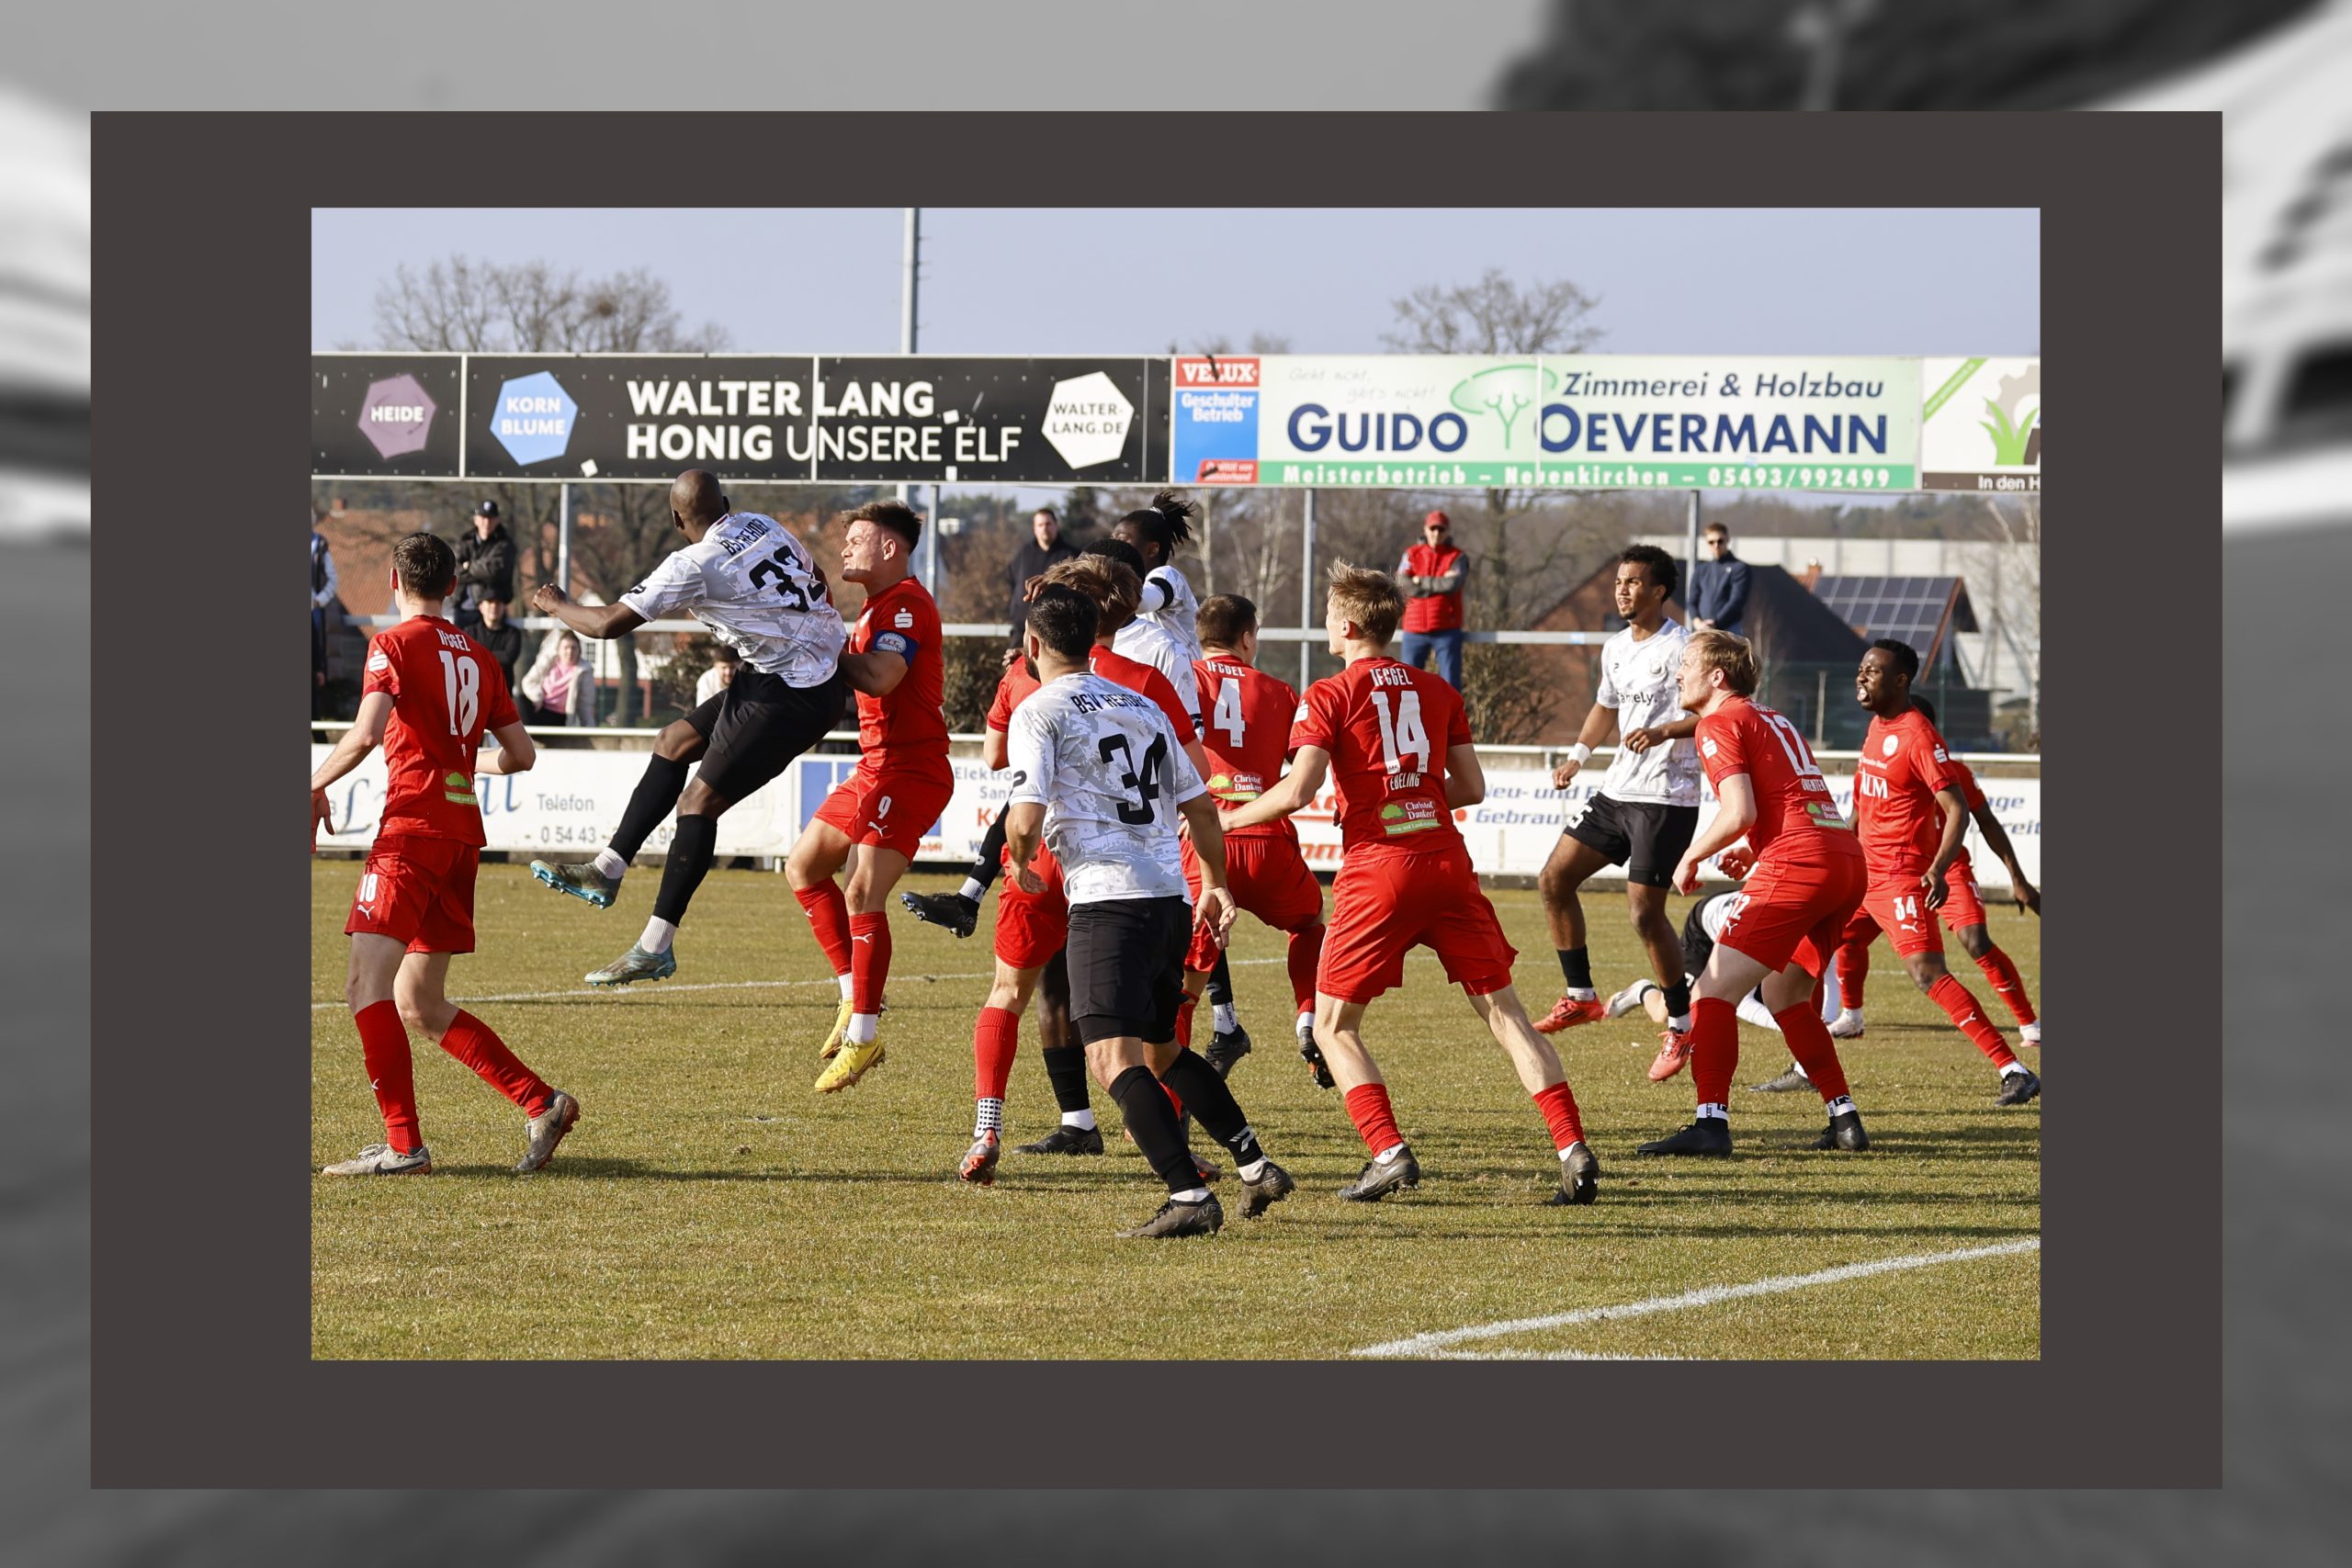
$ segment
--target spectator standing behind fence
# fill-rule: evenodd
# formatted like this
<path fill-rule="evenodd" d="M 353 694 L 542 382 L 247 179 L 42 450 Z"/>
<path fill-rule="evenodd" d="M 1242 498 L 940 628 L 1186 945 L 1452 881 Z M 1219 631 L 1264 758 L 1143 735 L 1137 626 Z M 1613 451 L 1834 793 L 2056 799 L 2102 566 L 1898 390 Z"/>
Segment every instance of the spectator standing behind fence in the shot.
<path fill-rule="evenodd" d="M 731 684 L 741 665 L 741 655 L 733 646 L 722 643 L 718 645 L 713 664 L 698 679 L 693 698 L 696 707 L 715 697 Z"/>
<path fill-rule="evenodd" d="M 1397 583 L 1404 595 L 1402 662 L 1416 668 L 1426 668 L 1430 652 L 1435 651 L 1438 674 L 1458 692 L 1462 689 L 1463 590 L 1468 565 L 1467 556 L 1452 543 L 1450 518 L 1442 511 L 1430 511 L 1424 519 L 1422 542 L 1408 547 L 1396 570 Z"/>
<path fill-rule="evenodd" d="M 1703 535 L 1704 554 L 1693 571 L 1690 626 L 1692 630 L 1714 629 L 1743 636 L 1742 624 L 1750 589 L 1750 568 L 1732 552 L 1727 527 L 1718 523 L 1708 525 Z"/>
<path fill-rule="evenodd" d="M 472 533 L 457 545 L 458 584 L 456 625 L 469 630 L 481 618 L 480 604 L 489 597 L 512 602 L 517 554 L 514 539 L 503 525 L 496 501 L 484 500 L 475 509 Z"/>
<path fill-rule="evenodd" d="M 1022 646 L 1028 607 L 1024 592 L 1030 579 L 1043 575 L 1051 567 L 1078 556 L 1078 548 L 1061 538 L 1058 519 L 1052 508 L 1039 508 L 1032 516 L 1033 538 L 1022 545 L 1005 570 L 1011 627 L 1009 646 L 1017 651 Z"/>
<path fill-rule="evenodd" d="M 469 635 L 495 659 L 502 668 L 510 692 L 516 690 L 517 668 L 523 650 L 523 632 L 509 617 L 510 604 L 503 597 L 491 596 L 483 599 L 480 605 L 481 620 L 478 626 L 469 628 Z"/>
<path fill-rule="evenodd" d="M 534 670 L 539 685 L 536 699 L 548 722 L 555 722 L 559 715 L 566 725 L 589 728 L 596 724 L 594 673 L 581 660 L 581 643 L 572 632 L 566 630 L 553 634 L 554 656 L 543 670 Z"/>
<path fill-rule="evenodd" d="M 326 611 L 337 599 L 337 576 L 329 544 L 317 526 L 321 519 L 313 514 L 310 535 L 311 604 L 311 626 L 313 682 L 312 718 L 323 717 L 327 675 Z"/>

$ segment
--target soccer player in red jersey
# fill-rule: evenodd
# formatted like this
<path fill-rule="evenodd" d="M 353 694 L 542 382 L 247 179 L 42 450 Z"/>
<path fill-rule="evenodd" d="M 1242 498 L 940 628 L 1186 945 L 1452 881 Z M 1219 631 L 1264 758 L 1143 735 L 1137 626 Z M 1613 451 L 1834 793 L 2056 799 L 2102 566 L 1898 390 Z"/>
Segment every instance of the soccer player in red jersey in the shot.
<path fill-rule="evenodd" d="M 1194 664 L 1208 763 L 1204 781 L 1222 808 L 1252 801 L 1279 779 L 1286 759 L 1298 696 L 1288 684 L 1254 668 L 1259 620 L 1256 606 L 1247 598 L 1218 594 L 1203 604 L 1195 616 L 1203 655 Z M 1289 936 L 1287 962 L 1296 1011 L 1295 1032 L 1304 1054 L 1313 1046 L 1315 978 L 1323 944 L 1322 890 L 1301 854 L 1295 827 L 1285 818 L 1229 833 L 1225 840 L 1227 886 L 1238 908 Z M 1188 1043 L 1192 1010 L 1223 954 L 1221 946 L 1197 932 L 1184 975 L 1188 999 L 1180 1019 L 1179 1040 Z M 1205 1056 L 1223 1077 L 1250 1048 L 1247 1034 L 1238 1030 L 1217 1032 Z M 1198 891 L 1197 860 L 1186 840 L 1183 855 L 1188 882 Z"/>
<path fill-rule="evenodd" d="M 1946 876 L 1949 895 L 1938 912 L 2019 1024 L 2023 1044 L 2040 1046 L 2041 1034 L 2038 1016 L 2012 959 L 1992 941 L 1968 849 L 1964 841 Z M 1969 816 L 2008 872 L 2011 892 L 2019 906 L 2039 914 L 2041 895 L 2024 873 L 2018 855 L 1968 766 L 1954 755 L 1948 762 L 1962 788 Z M 1864 1031 L 1863 1001 L 1869 948 L 1876 933 L 1874 920 L 1869 932 L 1855 933 L 1838 951 L 1839 1017 L 1829 1026 L 1835 1038 L 1859 1037 Z M 1928 699 L 1914 695 L 1913 705 L 1933 726 L 1937 716 Z"/>
<path fill-rule="evenodd" d="M 856 770 L 826 797 L 786 858 L 786 875 L 842 987 L 840 1010 L 820 1053 L 829 1061 L 813 1086 L 820 1094 L 847 1089 L 885 1058 L 877 1022 L 891 954 L 886 900 L 954 792 L 945 719 L 941 624 L 934 600 L 910 570 L 922 521 L 900 501 L 881 499 L 853 511 L 841 555 L 843 578 L 865 586 L 867 597 L 839 664 L 856 694 L 861 757 Z M 847 893 L 834 877 L 846 864 L 849 872 Z"/>
<path fill-rule="evenodd" d="M 1404 957 L 1416 945 L 1430 946 L 1487 1025 L 1544 1117 L 1559 1158 L 1555 1203 L 1589 1203 L 1596 1196 L 1599 1164 L 1585 1141 L 1576 1103 L 1553 1046 L 1535 1032 L 1510 982 L 1513 950 L 1482 889 L 1452 812 L 1484 798 L 1483 773 L 1457 692 L 1440 676 L 1405 665 L 1385 653 L 1404 609 L 1401 593 L 1387 574 L 1343 564 L 1333 567 L 1326 613 L 1330 649 L 1347 661 L 1341 673 L 1313 683 L 1298 709 L 1288 741 L 1295 754 L 1290 772 L 1255 800 L 1222 814 L 1228 833 L 1286 817 L 1312 801 L 1328 774 L 1334 780 L 1344 850 L 1316 981 L 1315 1040 L 1371 1157 L 1342 1198 L 1368 1202 L 1419 1184 L 1420 1168 L 1396 1126 L 1385 1083 L 1360 1032 L 1368 1003 L 1401 982 Z"/>
<path fill-rule="evenodd" d="M 542 1169 L 581 1113 L 573 1096 L 550 1087 L 510 1051 L 490 1027 L 446 999 L 446 977 L 451 955 L 474 951 L 473 891 L 484 833 L 473 778 L 527 771 L 536 755 L 496 659 L 438 613 L 456 582 L 456 556 L 437 536 L 421 532 L 400 540 L 392 551 L 391 583 L 401 623 L 370 639 L 358 716 L 311 777 L 313 835 L 328 819 L 327 787 L 354 770 L 380 743 L 385 747 L 388 778 L 380 824 L 366 861 L 345 929 L 351 939 L 346 994 L 359 1034 L 365 1066 L 385 1124 L 386 1141 L 323 1169 L 333 1176 L 427 1174 L 433 1168 L 415 1105 L 409 1028 L 420 1029 L 526 1111 L 526 1148 L 517 1171 Z M 499 741 L 496 753 L 477 764 L 477 750 L 485 730 Z"/>
<path fill-rule="evenodd" d="M 1914 982 L 2000 1070 L 1996 1105 L 2021 1105 L 2039 1096 L 2041 1082 L 2013 1054 L 1967 989 L 1946 967 L 1937 914 L 1949 898 L 1948 871 L 1959 855 L 1968 817 L 1964 787 L 1935 728 L 1912 702 L 1909 687 L 1918 670 L 1917 653 L 1901 641 L 1881 638 L 1865 650 L 1857 676 L 1857 697 L 1873 715 L 1858 763 L 1855 783 L 1856 830 L 1869 863 L 1870 890 L 1844 933 L 1849 947 L 1882 929 Z"/>
<path fill-rule="evenodd" d="M 1760 983 L 1765 1005 L 1828 1109 L 1829 1122 L 1815 1146 L 1860 1150 L 1868 1140 L 1814 998 L 1815 984 L 1868 880 L 1862 853 L 1797 728 L 1777 713 L 1752 703 L 1759 671 L 1748 643 L 1731 634 L 1709 628 L 1690 635 L 1679 672 L 1679 695 L 1684 709 L 1700 716 L 1694 739 L 1719 802 L 1713 817 L 1685 849 L 1670 884 L 1678 892 L 1695 893 L 1702 864 L 1745 837 L 1755 861 L 1695 987 L 1690 1057 L 1698 1110 L 1692 1124 L 1665 1138 L 1638 1145 L 1640 1155 L 1728 1156 L 1727 1097 L 1739 1052 L 1736 1004 Z"/>

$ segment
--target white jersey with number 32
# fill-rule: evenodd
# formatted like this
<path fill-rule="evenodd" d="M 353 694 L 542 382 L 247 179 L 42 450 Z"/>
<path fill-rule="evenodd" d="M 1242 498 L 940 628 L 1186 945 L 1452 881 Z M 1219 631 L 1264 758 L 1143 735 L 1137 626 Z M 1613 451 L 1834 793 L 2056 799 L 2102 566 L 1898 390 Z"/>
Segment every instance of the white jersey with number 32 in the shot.
<path fill-rule="evenodd" d="M 620 596 L 620 603 L 650 621 L 686 613 L 712 628 L 718 639 L 737 649 L 748 663 L 797 689 L 820 685 L 835 672 L 847 630 L 811 555 L 789 531 L 767 515 L 738 511 L 719 519 L 699 542 L 687 545 L 665 558 L 645 580 Z"/>
<path fill-rule="evenodd" d="M 1012 802 L 1044 805 L 1046 841 L 1060 864 L 1069 904 L 1188 896 L 1176 827 L 1180 806 L 1205 791 L 1157 702 L 1088 671 L 1051 680 L 1022 702 L 1012 715 L 1007 739 Z"/>

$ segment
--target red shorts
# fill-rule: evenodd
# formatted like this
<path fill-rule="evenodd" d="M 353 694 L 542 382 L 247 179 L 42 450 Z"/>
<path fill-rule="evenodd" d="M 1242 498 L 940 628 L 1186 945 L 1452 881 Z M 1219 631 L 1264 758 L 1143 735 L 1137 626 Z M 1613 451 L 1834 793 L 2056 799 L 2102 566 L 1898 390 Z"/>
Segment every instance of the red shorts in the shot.
<path fill-rule="evenodd" d="M 866 768 L 863 763 L 828 795 L 814 818 L 835 828 L 855 843 L 875 845 L 913 859 L 923 836 L 939 818 L 953 793 L 953 780 L 916 775 L 901 771 Z"/>
<path fill-rule="evenodd" d="M 1023 893 L 1009 868 L 1001 882 L 994 940 L 995 957 L 1017 970 L 1040 968 L 1068 944 L 1069 913 L 1060 868 L 1051 851 L 1041 844 L 1030 866 L 1046 885 L 1043 893 Z"/>
<path fill-rule="evenodd" d="M 1775 974 L 1796 963 L 1818 978 L 1824 972 L 1864 893 L 1868 879 L 1860 856 L 1832 856 L 1794 862 L 1762 861 L 1753 870 L 1716 939 L 1717 943 L 1763 964 Z"/>
<path fill-rule="evenodd" d="M 1347 1002 L 1365 1003 L 1402 982 L 1404 955 L 1415 945 L 1428 945 L 1440 958 L 1449 980 L 1474 995 L 1488 994 L 1510 987 L 1516 951 L 1506 939 L 1494 910 L 1482 891 L 1466 849 L 1459 847 L 1435 852 L 1387 853 L 1354 849 L 1345 856 L 1333 885 L 1333 913 L 1321 952 L 1316 990 Z"/>
<path fill-rule="evenodd" d="M 408 835 L 379 835 L 368 854 L 345 931 L 346 934 L 373 933 L 401 941 L 411 953 L 466 953 L 474 951 L 473 898 L 480 852 L 477 847 L 456 840 Z"/>
<path fill-rule="evenodd" d="M 1230 836 L 1225 840 L 1227 885 L 1238 908 L 1273 929 L 1294 933 L 1317 923 L 1322 914 L 1322 889 L 1303 859 L 1295 839 L 1284 834 Z M 1214 968 L 1219 948 L 1205 928 L 1196 924 L 1185 962 L 1188 971 L 1203 974 Z M 1197 906 L 1200 885 L 1198 857 L 1188 836 L 1182 843 L 1182 864 L 1188 886 Z"/>
<path fill-rule="evenodd" d="M 1943 924 L 1957 932 L 1970 926 L 1981 926 L 1986 924 L 1986 915 L 1970 862 L 1962 860 L 1954 863 L 1947 872 L 1947 898 L 1938 911 Z"/>
<path fill-rule="evenodd" d="M 1883 931 L 1895 955 L 1905 958 L 1926 952 L 1942 953 L 1943 943 L 1938 921 L 1925 905 L 1925 897 L 1917 880 L 1924 867 L 1898 874 L 1871 876 L 1863 902 L 1844 931 L 1843 942 L 1869 942 L 1874 931 Z M 1956 880 L 1948 874 L 1947 887 L 1950 891 Z M 1977 906 L 1977 917 L 1982 919 L 1981 905 Z"/>

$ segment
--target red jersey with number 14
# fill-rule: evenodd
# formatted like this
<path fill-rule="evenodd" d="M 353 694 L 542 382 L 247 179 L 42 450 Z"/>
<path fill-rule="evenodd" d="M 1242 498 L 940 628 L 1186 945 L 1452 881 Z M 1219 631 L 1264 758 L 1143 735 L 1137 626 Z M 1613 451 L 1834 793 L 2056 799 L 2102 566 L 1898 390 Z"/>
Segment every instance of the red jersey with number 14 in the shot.
<path fill-rule="evenodd" d="M 849 638 L 850 652 L 891 651 L 906 660 L 909 670 L 893 689 L 882 697 L 858 693 L 859 739 L 864 763 L 869 768 L 946 778 L 953 775 L 947 761 L 948 735 L 944 711 L 944 665 L 941 624 L 935 603 L 919 580 L 910 576 L 868 597 Z"/>
<path fill-rule="evenodd" d="M 361 692 L 390 694 L 394 705 L 383 741 L 389 777 L 379 834 L 447 839 L 480 848 L 486 840 L 473 782 L 477 752 L 483 732 L 518 723 L 518 716 L 498 660 L 445 619 L 412 617 L 371 638 Z"/>
<path fill-rule="evenodd" d="M 1861 852 L 1801 734 L 1784 716 L 1738 696 L 1699 720 L 1694 739 L 1710 782 L 1717 785 L 1735 773 L 1747 775 L 1758 814 L 1747 837 L 1759 862 L 1816 862 L 1836 858 L 1860 859 Z"/>
<path fill-rule="evenodd" d="M 1312 746 L 1329 753 L 1344 851 L 1446 852 L 1464 848 L 1444 790 L 1446 755 L 1452 747 L 1470 743 L 1472 738 L 1459 695 L 1442 677 L 1385 657 L 1351 662 L 1340 674 L 1314 682 L 1297 710 L 1288 740 L 1292 750 Z"/>
<path fill-rule="evenodd" d="M 1253 667 L 1231 660 L 1204 658 L 1193 664 L 1204 728 L 1201 739 L 1211 768 L 1205 785 L 1222 807 L 1235 807 L 1255 799 L 1282 777 L 1299 697 L 1288 684 Z M 1295 837 L 1295 829 L 1287 818 L 1237 830 L 1230 837 Z"/>

